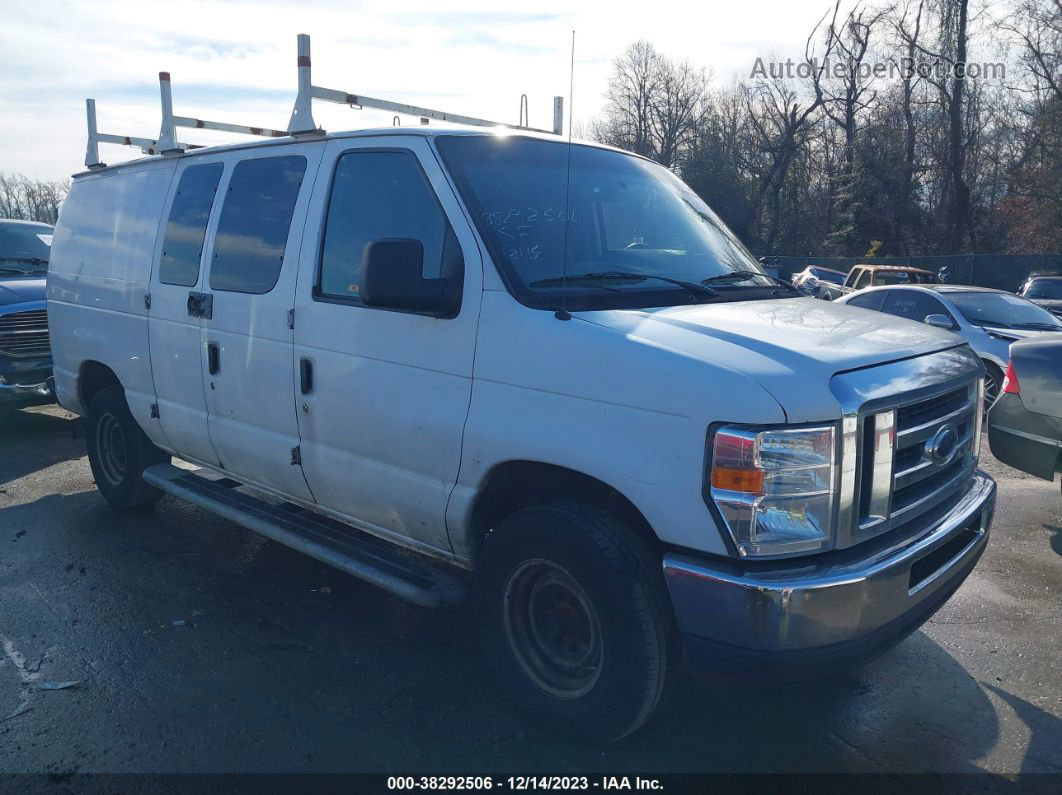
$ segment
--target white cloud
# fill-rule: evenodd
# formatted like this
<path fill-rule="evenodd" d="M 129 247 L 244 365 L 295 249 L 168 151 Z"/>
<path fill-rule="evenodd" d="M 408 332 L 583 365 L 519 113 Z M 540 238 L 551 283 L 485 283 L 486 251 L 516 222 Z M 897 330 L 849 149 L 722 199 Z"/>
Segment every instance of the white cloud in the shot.
<path fill-rule="evenodd" d="M 95 97 L 101 131 L 155 138 L 158 132 L 157 71 L 171 71 L 177 114 L 284 129 L 295 93 L 295 33 L 312 35 L 314 79 L 318 85 L 466 114 L 516 122 L 520 93 L 529 94 L 532 125 L 549 127 L 554 94 L 567 95 L 570 35 L 576 29 L 575 118 L 587 119 L 598 113 L 612 60 L 630 42 L 645 37 L 666 54 L 708 67 L 720 82 L 748 71 L 757 56 L 773 52 L 799 57 L 808 31 L 825 9 L 823 0 L 696 4 L 671 0 L 634 4 L 545 0 L 536 3 L 382 1 L 295 2 L 88 0 L 77 2 L 8 5 L 0 36 L 0 171 L 18 171 L 45 178 L 61 178 L 81 169 L 85 143 L 84 97 Z M 315 103 L 315 119 L 328 130 L 391 124 L 391 115 Z M 104 160 L 120 161 L 137 155 L 133 150 L 104 147 Z M 185 130 L 188 141 L 209 143 L 232 138 Z"/>

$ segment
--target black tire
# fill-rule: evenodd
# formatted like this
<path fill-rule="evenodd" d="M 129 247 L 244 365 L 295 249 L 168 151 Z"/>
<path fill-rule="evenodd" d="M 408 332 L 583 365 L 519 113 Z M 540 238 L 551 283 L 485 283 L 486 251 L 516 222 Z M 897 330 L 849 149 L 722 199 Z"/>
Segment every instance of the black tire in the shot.
<path fill-rule="evenodd" d="M 984 408 L 986 412 L 999 396 L 1004 378 L 1004 374 L 998 366 L 991 362 L 985 360 L 984 363 L 986 367 Z"/>
<path fill-rule="evenodd" d="M 131 415 L 122 390 L 118 387 L 107 387 L 98 391 L 90 400 L 87 425 L 87 442 L 89 462 L 98 489 L 107 502 L 115 508 L 126 510 L 142 508 L 158 501 L 164 493 L 142 480 L 142 473 L 149 466 L 168 461 L 169 457 L 149 440 Z"/>
<path fill-rule="evenodd" d="M 548 728 L 595 744 L 617 741 L 647 722 L 661 700 L 682 653 L 658 556 L 627 525 L 603 510 L 577 503 L 549 503 L 520 510 L 503 520 L 486 538 L 475 571 L 476 612 L 484 651 L 503 686 L 523 709 Z"/>

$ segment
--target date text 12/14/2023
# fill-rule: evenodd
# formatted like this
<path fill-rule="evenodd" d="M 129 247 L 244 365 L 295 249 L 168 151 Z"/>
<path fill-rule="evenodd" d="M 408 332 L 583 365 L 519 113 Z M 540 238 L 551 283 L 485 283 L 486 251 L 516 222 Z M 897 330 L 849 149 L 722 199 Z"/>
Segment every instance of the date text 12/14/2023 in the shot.
<path fill-rule="evenodd" d="M 636 776 L 574 776 L 520 775 L 503 777 L 481 776 L 392 776 L 387 778 L 387 789 L 393 791 L 487 791 L 495 789 L 505 791 L 659 791 L 663 790 L 663 783 L 657 778 Z"/>

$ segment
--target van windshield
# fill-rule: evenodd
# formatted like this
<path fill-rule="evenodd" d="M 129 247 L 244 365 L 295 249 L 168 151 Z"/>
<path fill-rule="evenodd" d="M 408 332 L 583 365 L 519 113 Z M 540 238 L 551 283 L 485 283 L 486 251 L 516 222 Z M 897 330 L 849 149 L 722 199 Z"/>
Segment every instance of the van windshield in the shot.
<path fill-rule="evenodd" d="M 602 308 L 670 305 L 702 301 L 706 294 L 724 300 L 783 294 L 739 240 L 692 190 L 665 168 L 642 158 L 586 145 L 570 146 L 565 143 L 513 136 L 440 136 L 437 145 L 512 293 L 530 306 L 553 307 L 563 301 L 572 308 Z M 710 285 L 711 290 L 694 291 L 683 286 Z"/>

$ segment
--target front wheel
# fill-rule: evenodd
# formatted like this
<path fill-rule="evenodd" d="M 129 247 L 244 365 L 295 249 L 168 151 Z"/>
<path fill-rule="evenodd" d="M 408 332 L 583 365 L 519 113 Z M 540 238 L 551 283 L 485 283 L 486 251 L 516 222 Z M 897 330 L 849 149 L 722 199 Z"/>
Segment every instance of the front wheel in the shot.
<path fill-rule="evenodd" d="M 679 654 L 672 613 L 659 561 L 645 542 L 615 516 L 591 506 L 574 503 L 551 503 L 522 509 L 501 522 L 485 541 L 477 564 L 475 585 L 477 614 L 485 654 L 505 688 L 527 712 L 551 729 L 597 743 L 614 742 L 641 727 L 660 703 Z"/>
<path fill-rule="evenodd" d="M 169 457 L 149 440 L 131 415 L 122 390 L 117 387 L 107 387 L 96 393 L 89 402 L 87 440 L 89 462 L 98 490 L 109 504 L 119 509 L 134 509 L 156 503 L 163 493 L 143 480 L 142 473 L 148 466 L 168 461 Z"/>

